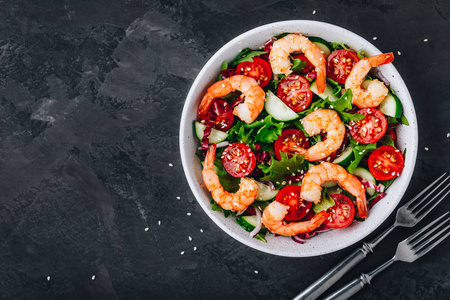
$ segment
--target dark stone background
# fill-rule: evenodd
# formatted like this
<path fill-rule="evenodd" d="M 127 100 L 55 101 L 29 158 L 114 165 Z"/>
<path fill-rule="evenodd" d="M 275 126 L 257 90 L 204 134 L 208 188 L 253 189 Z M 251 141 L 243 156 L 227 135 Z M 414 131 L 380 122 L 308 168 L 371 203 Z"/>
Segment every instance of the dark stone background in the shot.
<path fill-rule="evenodd" d="M 370 40 L 382 51 L 401 51 L 394 63 L 410 90 L 418 115 L 420 139 L 418 158 L 413 178 L 403 202 L 418 192 L 437 175 L 449 169 L 450 153 L 450 99 L 449 70 L 450 64 L 450 4 L 445 0 L 379 1 L 177 1 L 111 0 L 77 1 L 72 0 L 0 1 L 0 299 L 290 299 L 357 247 L 353 246 L 332 254 L 309 258 L 288 258 L 269 255 L 244 246 L 226 234 L 211 221 L 196 202 L 184 176 L 179 155 L 178 130 L 184 99 L 198 72 L 215 51 L 234 37 L 257 26 L 281 20 L 304 19 L 324 21 L 344 27 Z M 450 299 L 450 239 L 414 264 L 395 263 L 354 299 Z M 364 271 L 369 271 L 392 256 L 397 243 L 415 230 L 399 228 L 378 246 L 375 253 L 339 282 L 340 286 Z M 448 198 L 426 220 L 435 218 L 450 209 Z M 376 233 L 388 227 L 395 220 L 392 215 Z"/>

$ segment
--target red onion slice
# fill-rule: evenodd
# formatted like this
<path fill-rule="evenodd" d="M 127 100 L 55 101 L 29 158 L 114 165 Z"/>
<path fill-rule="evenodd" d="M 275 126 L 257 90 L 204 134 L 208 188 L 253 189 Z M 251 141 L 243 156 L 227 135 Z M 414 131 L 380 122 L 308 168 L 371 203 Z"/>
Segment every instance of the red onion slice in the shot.
<path fill-rule="evenodd" d="M 262 215 L 260 210 L 256 208 L 255 207 L 255 211 L 257 218 L 257 224 L 255 228 L 250 233 L 250 237 L 254 237 L 258 234 L 261 229 L 262 225 L 261 218 L 262 220 Z"/>
<path fill-rule="evenodd" d="M 260 182 L 269 186 L 271 191 L 274 191 L 276 189 L 274 184 L 270 181 L 266 180 L 261 180 Z"/>
<path fill-rule="evenodd" d="M 291 236 L 291 239 L 295 242 L 300 244 L 304 244 L 306 242 L 305 240 L 300 238 L 299 236 L 295 235 L 296 236 Z"/>
<path fill-rule="evenodd" d="M 381 81 L 385 84 L 386 87 L 390 87 L 391 84 L 390 83 L 383 75 L 381 72 L 382 71 L 377 71 L 376 74 Z"/>
<path fill-rule="evenodd" d="M 376 195 L 374 199 L 371 203 L 369 207 L 369 209 L 371 208 L 386 195 L 386 193 L 380 192 L 380 193 Z"/>

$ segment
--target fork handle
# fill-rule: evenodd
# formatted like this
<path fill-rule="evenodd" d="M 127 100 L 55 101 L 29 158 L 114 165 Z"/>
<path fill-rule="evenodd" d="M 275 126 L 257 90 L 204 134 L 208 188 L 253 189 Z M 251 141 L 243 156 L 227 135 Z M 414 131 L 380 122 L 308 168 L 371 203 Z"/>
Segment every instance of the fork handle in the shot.
<path fill-rule="evenodd" d="M 366 278 L 366 274 L 362 274 L 359 278 L 352 281 L 340 289 L 336 291 L 327 297 L 322 300 L 345 300 L 349 298 L 355 294 L 363 288 L 365 284 L 370 284 L 370 279 Z"/>
<path fill-rule="evenodd" d="M 356 265 L 365 258 L 368 253 L 373 251 L 368 244 L 364 243 L 363 247 L 359 248 L 353 252 L 333 268 L 312 284 L 301 293 L 294 298 L 294 300 L 311 300 L 316 299 L 345 274 Z"/>

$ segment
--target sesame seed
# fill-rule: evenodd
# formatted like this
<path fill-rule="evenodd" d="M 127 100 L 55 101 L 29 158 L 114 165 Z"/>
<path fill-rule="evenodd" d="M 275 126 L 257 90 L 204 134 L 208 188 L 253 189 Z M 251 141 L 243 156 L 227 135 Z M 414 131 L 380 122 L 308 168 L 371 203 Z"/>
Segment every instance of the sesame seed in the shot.
<path fill-rule="evenodd" d="M 192 241 L 192 237 L 190 236 L 188 237 L 189 241 Z"/>
<path fill-rule="evenodd" d="M 203 229 L 200 229 L 200 232 L 203 233 Z"/>
<path fill-rule="evenodd" d="M 258 271 L 256 270 L 254 270 L 255 274 L 258 274 Z"/>
<path fill-rule="evenodd" d="M 191 216 L 191 213 L 189 212 L 187 212 L 187 216 Z"/>
<path fill-rule="evenodd" d="M 161 225 L 161 221 L 158 221 L 158 225 L 160 226 Z"/>
<path fill-rule="evenodd" d="M 396 52 L 398 53 L 396 54 L 401 55 L 401 52 L 399 51 Z"/>
<path fill-rule="evenodd" d="M 422 41 L 427 42 L 428 42 L 428 39 L 426 38 Z"/>
<path fill-rule="evenodd" d="M 179 254 L 184 255 L 185 252 L 183 251 Z"/>
<path fill-rule="evenodd" d="M 373 40 L 377 40 L 377 37 L 373 37 Z"/>
<path fill-rule="evenodd" d="M 424 147 L 425 151 L 428 151 L 430 149 L 428 147 Z"/>
<path fill-rule="evenodd" d="M 149 227 L 147 227 L 143 230 L 148 231 L 149 229 Z"/>
<path fill-rule="evenodd" d="M 96 276 L 94 275 L 90 278 L 93 280 L 95 280 Z"/>
<path fill-rule="evenodd" d="M 450 137 L 450 133 L 447 133 L 447 138 L 449 138 Z"/>
<path fill-rule="evenodd" d="M 173 167 L 173 164 L 171 163 L 168 164 L 170 165 L 168 166 Z"/>
<path fill-rule="evenodd" d="M 47 276 L 47 281 L 50 281 L 50 276 Z"/>
<path fill-rule="evenodd" d="M 175 198 L 179 200 L 182 198 L 178 196 Z"/>
<path fill-rule="evenodd" d="M 316 14 L 316 10 L 313 10 L 312 14 L 314 14 L 312 15 Z"/>
<path fill-rule="evenodd" d="M 193 250 L 196 251 L 197 249 L 197 247 L 193 247 Z"/>

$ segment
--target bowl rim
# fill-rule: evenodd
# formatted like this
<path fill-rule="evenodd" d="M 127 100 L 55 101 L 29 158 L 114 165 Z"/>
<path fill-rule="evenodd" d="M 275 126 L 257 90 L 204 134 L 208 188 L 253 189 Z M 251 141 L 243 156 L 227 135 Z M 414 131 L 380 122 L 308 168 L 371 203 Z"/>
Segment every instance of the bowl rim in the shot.
<path fill-rule="evenodd" d="M 217 59 L 223 56 L 227 52 L 228 48 L 234 47 L 236 43 L 265 30 L 276 28 L 296 26 L 324 26 L 329 30 L 339 30 L 344 35 L 357 40 L 370 48 L 370 52 L 377 54 L 382 52 L 367 40 L 357 34 L 339 26 L 325 22 L 308 20 L 288 20 L 278 22 L 270 23 L 254 28 L 243 33 L 232 39 L 220 48 L 204 65 L 196 77 L 186 97 L 180 121 L 179 140 L 181 160 L 184 172 L 190 188 L 201 207 L 213 221 L 217 225 L 229 235 L 240 242 L 254 249 L 270 254 L 287 257 L 308 257 L 332 253 L 353 245 L 372 233 L 388 218 L 397 207 L 407 188 L 413 174 L 417 157 L 418 141 L 418 128 L 416 115 L 413 101 L 404 81 L 395 67 L 391 64 L 388 68 L 392 75 L 396 77 L 397 85 L 404 87 L 402 103 L 408 102 L 411 111 L 411 115 L 407 117 L 413 132 L 411 144 L 408 144 L 408 168 L 405 167 L 402 173 L 403 180 L 406 184 L 401 187 L 400 191 L 382 220 L 377 220 L 372 229 L 365 232 L 349 243 L 339 245 L 331 250 L 327 249 L 319 249 L 315 254 L 296 252 L 293 253 L 280 250 L 274 250 L 264 247 L 265 243 L 256 244 L 234 233 L 223 223 L 225 218 L 212 213 L 211 206 L 199 200 L 203 198 L 198 189 L 199 184 L 191 174 L 187 160 L 187 150 L 185 146 L 185 138 L 183 134 L 188 126 L 192 131 L 192 118 L 188 118 L 188 107 L 192 101 L 198 101 L 198 99 L 193 99 L 193 95 L 199 88 L 206 91 L 207 85 L 203 81 L 206 72 L 215 64 Z"/>

